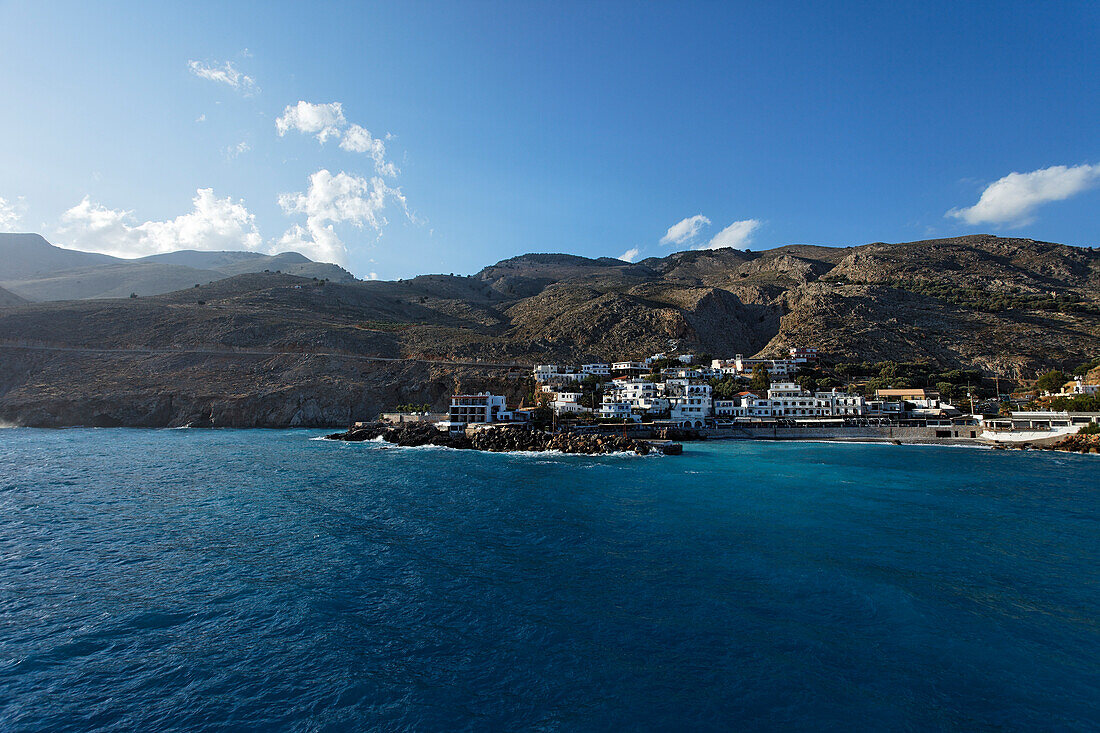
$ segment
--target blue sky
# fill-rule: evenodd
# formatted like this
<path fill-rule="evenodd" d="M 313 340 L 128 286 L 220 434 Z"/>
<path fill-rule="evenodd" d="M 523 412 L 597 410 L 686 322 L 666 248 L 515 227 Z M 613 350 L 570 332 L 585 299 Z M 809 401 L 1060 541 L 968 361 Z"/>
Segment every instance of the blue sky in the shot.
<path fill-rule="evenodd" d="M 529 251 L 638 258 L 721 244 L 759 250 L 791 243 L 849 245 L 987 232 L 1085 245 L 1100 245 L 1100 4 L 1094 3 L 394 3 L 388 4 L 174 3 L 110 4 L 0 1 L 0 229 L 39 231 L 59 245 L 132 256 L 178 248 L 297 249 L 313 257 L 339 261 L 361 277 L 399 278 L 422 272 L 470 273 L 500 259 Z"/>

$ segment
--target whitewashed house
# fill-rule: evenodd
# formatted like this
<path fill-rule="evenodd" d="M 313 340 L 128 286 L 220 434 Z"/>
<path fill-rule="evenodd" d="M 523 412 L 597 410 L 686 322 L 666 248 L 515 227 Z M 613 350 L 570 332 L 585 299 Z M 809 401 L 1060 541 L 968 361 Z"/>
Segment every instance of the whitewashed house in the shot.
<path fill-rule="evenodd" d="M 630 361 L 622 361 L 618 362 L 613 362 L 611 366 L 611 371 L 620 375 L 640 375 L 650 372 L 649 368 L 645 363 Z"/>
<path fill-rule="evenodd" d="M 632 407 L 629 403 L 614 401 L 605 396 L 600 408 L 599 417 L 606 419 L 617 419 L 639 421 L 639 417 L 633 414 Z"/>
<path fill-rule="evenodd" d="M 611 368 L 609 364 L 603 363 L 592 363 L 590 364 L 585 364 L 581 366 L 581 373 L 598 377 L 605 377 L 610 376 Z"/>
<path fill-rule="evenodd" d="M 585 375 L 576 372 L 573 367 L 550 364 L 536 365 L 533 369 L 533 376 L 536 381 L 542 382 L 581 381 Z"/>
<path fill-rule="evenodd" d="M 712 410 L 712 389 L 709 384 L 694 382 L 687 379 L 666 380 L 665 387 L 665 392 L 669 402 L 670 419 L 686 427 L 703 427 L 707 418 L 711 416 Z"/>

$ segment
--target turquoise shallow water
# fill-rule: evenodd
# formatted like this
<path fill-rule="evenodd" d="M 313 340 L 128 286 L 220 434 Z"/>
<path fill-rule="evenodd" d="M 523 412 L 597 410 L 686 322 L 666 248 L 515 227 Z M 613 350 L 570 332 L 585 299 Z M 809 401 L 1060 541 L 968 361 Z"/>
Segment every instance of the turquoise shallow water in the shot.
<path fill-rule="evenodd" d="M 0 429 L 0 726 L 3 730 L 692 729 L 1095 729 L 1100 726 L 1100 461 L 1093 457 L 936 447 L 752 443 L 690 443 L 682 457 L 502 455 L 315 441 L 311 431 L 67 430 Z"/>

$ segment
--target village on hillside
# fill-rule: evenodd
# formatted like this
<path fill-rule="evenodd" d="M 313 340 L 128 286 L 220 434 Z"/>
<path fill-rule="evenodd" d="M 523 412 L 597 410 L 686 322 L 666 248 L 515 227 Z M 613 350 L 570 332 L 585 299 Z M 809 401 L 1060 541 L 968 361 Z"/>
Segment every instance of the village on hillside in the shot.
<path fill-rule="evenodd" d="M 642 359 L 569 365 L 539 364 L 529 373 L 532 388 L 518 405 L 509 405 L 504 395 L 487 392 L 454 395 L 447 414 L 422 412 L 417 417 L 400 411 L 382 416 L 391 422 L 430 421 L 443 431 L 459 432 L 486 425 L 523 424 L 551 430 L 622 429 L 673 429 L 726 437 L 822 437 L 822 429 L 837 437 L 846 435 L 952 439 L 1011 438 L 1035 442 L 1097 423 L 1100 410 L 1100 360 L 1085 364 L 1071 377 L 1054 370 L 1038 379 L 1030 389 L 1001 393 L 999 381 L 989 390 L 980 371 L 915 372 L 920 365 L 832 365 L 825 370 L 819 350 L 812 347 L 792 347 L 784 358 L 700 358 L 690 353 L 656 353 Z M 936 387 L 894 386 L 923 381 Z"/>

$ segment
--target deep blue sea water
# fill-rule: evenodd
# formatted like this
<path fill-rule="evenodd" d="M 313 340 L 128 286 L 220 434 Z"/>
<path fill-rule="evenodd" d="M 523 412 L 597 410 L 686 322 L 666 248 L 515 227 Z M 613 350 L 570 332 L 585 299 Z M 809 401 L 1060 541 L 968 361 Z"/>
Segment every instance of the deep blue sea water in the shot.
<path fill-rule="evenodd" d="M 0 429 L 0 730 L 574 730 L 900 730 L 913 729 L 1083 730 L 1100 728 L 1100 461 L 1095 457 L 938 447 L 742 442 L 689 444 L 681 457 L 511 455 L 310 441 L 317 431 L 65 430 Z"/>

